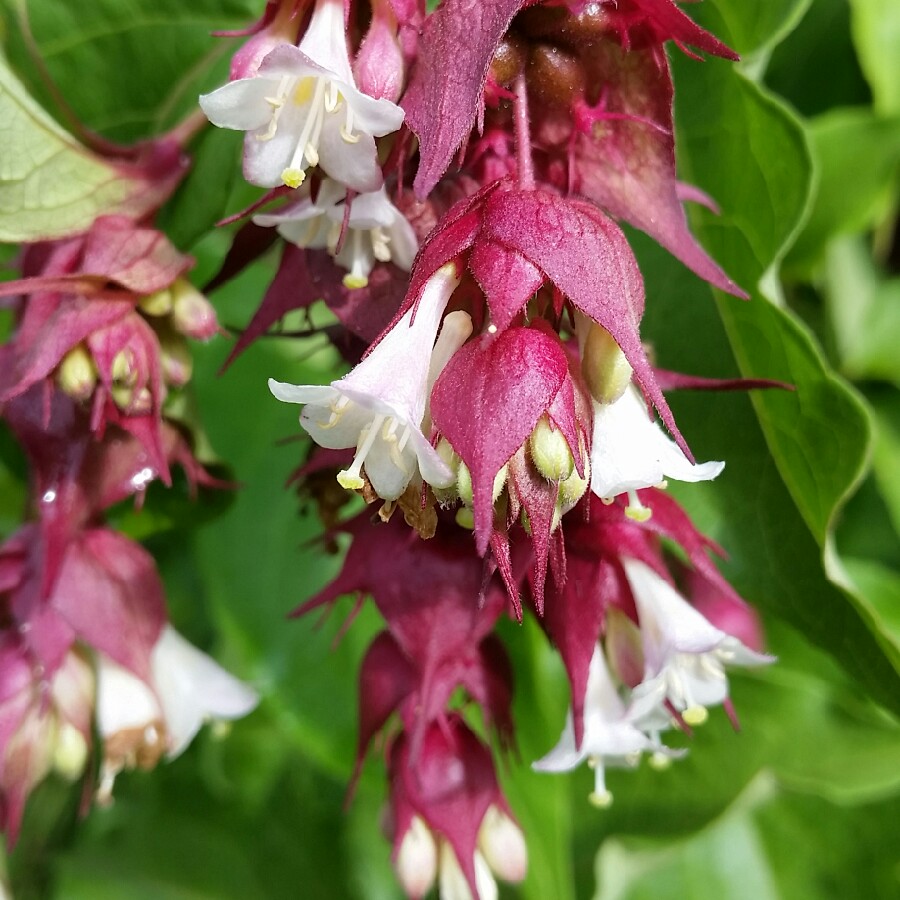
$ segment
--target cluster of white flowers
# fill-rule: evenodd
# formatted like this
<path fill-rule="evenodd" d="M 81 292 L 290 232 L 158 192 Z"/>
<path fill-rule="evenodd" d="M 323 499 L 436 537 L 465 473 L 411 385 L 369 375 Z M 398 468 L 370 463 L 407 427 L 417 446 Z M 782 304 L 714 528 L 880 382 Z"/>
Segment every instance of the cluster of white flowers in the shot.
<path fill-rule="evenodd" d="M 307 29 L 297 46 L 285 40 L 269 51 L 252 72 L 200 98 L 200 104 L 209 121 L 221 127 L 245 132 L 243 167 L 248 182 L 266 188 L 303 186 L 303 194 L 275 213 L 255 216 L 256 224 L 277 226 L 282 236 L 301 247 L 326 248 L 347 271 L 346 287 L 365 287 L 374 261 L 390 261 L 408 272 L 418 245 L 409 223 L 386 196 L 375 138 L 393 133 L 401 127 L 405 112 L 390 100 L 368 96 L 357 88 L 348 52 L 342 0 L 317 0 Z M 326 175 L 313 199 L 306 173 L 317 166 Z M 349 219 L 345 229 L 344 205 L 350 203 Z"/>

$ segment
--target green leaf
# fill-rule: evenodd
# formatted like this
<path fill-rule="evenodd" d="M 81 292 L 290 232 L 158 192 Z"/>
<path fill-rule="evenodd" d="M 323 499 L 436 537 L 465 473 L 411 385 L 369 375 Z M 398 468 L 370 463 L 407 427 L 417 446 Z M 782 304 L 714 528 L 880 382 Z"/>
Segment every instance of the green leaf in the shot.
<path fill-rule="evenodd" d="M 727 400 L 731 425 L 719 422 L 719 447 L 713 455 L 729 462 L 720 487 L 729 498 L 721 530 L 725 547 L 743 557 L 727 567 L 739 587 L 753 601 L 787 619 L 836 656 L 873 695 L 893 709 L 900 708 L 897 671 L 900 659 L 896 637 L 882 633 L 866 599 L 838 588 L 843 581 L 830 546 L 836 512 L 863 475 L 870 442 L 870 419 L 861 399 L 829 370 L 809 333 L 794 317 L 765 298 L 761 284 L 770 292 L 778 262 L 804 214 L 809 193 L 810 163 L 800 123 L 780 104 L 733 69 L 711 60 L 701 67 L 677 60 L 680 163 L 684 177 L 699 184 L 723 206 L 722 217 L 698 214 L 699 234 L 728 272 L 754 295 L 749 304 L 723 298 L 718 306 L 737 364 L 744 376 L 778 378 L 796 385 L 796 391 L 754 391 L 753 404 L 773 462 L 756 442 L 753 426 L 739 422 L 737 404 Z M 707 319 L 692 332 L 685 317 L 677 328 L 703 336 L 704 352 L 693 350 L 685 367 L 706 366 L 715 339 Z M 703 398 L 708 423 L 717 404 Z M 736 470 L 743 486 L 727 474 Z"/>
<path fill-rule="evenodd" d="M 84 148 L 62 129 L 37 105 L 0 54 L 0 120 L 3 124 L 0 148 L 0 241 L 21 242 L 58 238 L 83 231 L 101 214 L 120 213 L 138 218 L 158 203 L 159 198 L 144 180 L 130 177 Z"/>
<path fill-rule="evenodd" d="M 900 56 L 896 50 L 900 45 L 900 8 L 894 0 L 850 0 L 852 15 L 852 34 L 861 63 L 872 90 L 876 110 L 883 115 L 892 115 L 900 113 Z"/>
<path fill-rule="evenodd" d="M 765 3 L 743 4 L 715 2 L 708 2 L 696 7 L 688 7 L 685 11 L 700 24 L 709 29 L 740 54 L 745 68 L 756 68 L 758 62 L 764 62 L 773 47 L 786 38 L 796 27 L 810 7 L 812 0 L 769 0 Z"/>
<path fill-rule="evenodd" d="M 192 149 L 193 165 L 186 178 L 173 198 L 164 208 L 157 220 L 157 226 L 166 233 L 170 240 L 182 250 L 190 250 L 217 222 L 226 216 L 232 187 L 240 176 L 241 140 L 237 133 L 211 127 L 202 133 Z"/>
<path fill-rule="evenodd" d="M 595 859 L 599 887 L 594 900 L 679 900 L 684 897 L 700 900 L 748 900 L 802 897 L 812 900 L 828 900 L 835 897 L 890 897 L 898 891 L 893 822 L 899 810 L 895 799 L 850 811 L 818 799 L 801 797 L 779 790 L 772 780 L 762 775 L 722 817 L 691 839 L 663 846 L 657 842 L 619 839 L 606 841 Z"/>
<path fill-rule="evenodd" d="M 28 4 L 32 32 L 49 74 L 82 123 L 116 140 L 129 141 L 157 134 L 197 109 L 197 94 L 210 89 L 227 78 L 227 58 L 237 47 L 237 41 L 213 37 L 211 31 L 242 28 L 259 18 L 263 6 L 255 0 L 196 0 L 188 4 L 175 0 L 97 0 L 88 4 L 74 5 L 66 0 L 46 0 Z M 20 41 L 9 45 L 12 62 L 27 78 L 37 97 L 50 110 L 53 106 L 34 65 Z"/>
<path fill-rule="evenodd" d="M 810 274 L 821 259 L 828 243 L 837 236 L 861 232 L 882 220 L 897 202 L 897 192 L 900 185 L 900 116 L 889 119 L 878 119 L 869 109 L 843 109 L 824 114 L 811 122 L 809 128 L 811 147 L 818 174 L 817 189 L 808 219 L 784 263 L 787 273 L 794 276 Z"/>
<path fill-rule="evenodd" d="M 597 856 L 596 867 L 598 889 L 594 900 L 677 900 L 686 896 L 696 900 L 763 900 L 778 897 L 775 881 L 761 840 L 748 811 L 739 808 L 691 840 L 660 849 L 634 842 L 611 840 L 605 842 Z M 762 778 L 748 793 L 765 796 L 773 787 Z M 751 801 L 746 797 L 742 805 L 746 805 Z"/>

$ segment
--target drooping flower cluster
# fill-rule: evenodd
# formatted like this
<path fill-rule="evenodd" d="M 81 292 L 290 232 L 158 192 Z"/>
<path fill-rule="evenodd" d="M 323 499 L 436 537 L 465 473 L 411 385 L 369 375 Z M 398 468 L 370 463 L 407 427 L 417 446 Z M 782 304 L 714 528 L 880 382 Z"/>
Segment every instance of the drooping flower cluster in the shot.
<path fill-rule="evenodd" d="M 534 768 L 555 773 L 588 761 L 595 770 L 594 803 L 608 804 L 604 766 L 635 764 L 644 752 L 659 764 L 682 754 L 663 743 L 671 728 L 688 733 L 718 704 L 733 718 L 726 668 L 765 665 L 755 617 L 719 574 L 708 554 L 718 552 L 665 492 L 667 479 L 702 483 L 722 474 L 723 461 L 696 462 L 668 407 L 663 388 L 718 385 L 655 369 L 639 333 L 646 300 L 641 272 L 617 219 L 643 230 L 711 285 L 739 297 L 745 296 L 689 233 L 682 200 L 713 201 L 676 181 L 669 48 L 737 58 L 670 0 L 601 0 L 597 2 L 445 0 L 427 15 L 424 3 L 273 0 L 234 59 L 230 82 L 199 101 L 213 124 L 246 132 L 242 165 L 248 181 L 268 190 L 245 229 L 274 226 L 286 243 L 279 271 L 231 357 L 290 311 L 323 299 L 339 322 L 325 330 L 353 367 L 327 386 L 268 382 L 277 399 L 301 405 L 300 424 L 319 449 L 298 474 L 311 485 L 325 473 L 378 509 L 379 524 L 362 515 L 342 525 L 353 540 L 341 575 L 300 613 L 349 593 L 371 595 L 386 624 L 361 663 L 359 768 L 376 731 L 388 735 L 391 831 L 397 875 L 410 897 L 421 897 L 438 881 L 442 898 L 496 897 L 495 876 L 515 881 L 526 872 L 523 838 L 499 789 L 485 740 L 493 733 L 502 748 L 512 743 L 510 663 L 491 629 L 498 616 L 536 614 L 569 673 L 572 701 L 561 740 Z M 223 273 L 247 264 L 249 242 L 237 239 Z M 484 733 L 477 736 L 462 708 L 475 704 L 483 711 Z M 330 499 L 322 518 L 331 526 L 339 519 Z"/>
<path fill-rule="evenodd" d="M 172 466 L 181 466 L 191 489 L 222 487 L 195 458 L 189 435 L 166 416 L 167 400 L 175 400 L 191 378 L 189 339 L 208 339 L 219 329 L 213 307 L 184 277 L 192 262 L 146 221 L 171 192 L 186 169 L 182 153 L 165 137 L 138 187 L 146 202 L 133 210 L 121 204 L 96 217 L 85 231 L 25 245 L 19 261 L 22 278 L 3 283 L 2 296 L 11 298 L 14 320 L 11 338 L 0 347 L 0 417 L 20 446 L 29 469 L 28 522 L 0 543 L 0 827 L 14 844 L 28 795 L 52 770 L 84 785 L 101 802 L 109 802 L 115 778 L 125 768 L 152 768 L 162 758 L 180 755 L 206 720 L 242 717 L 258 704 L 257 694 L 184 639 L 168 620 L 163 586 L 152 556 L 138 543 L 108 525 L 106 511 L 131 497 L 139 507 L 154 480 L 170 485 Z M 117 163 L 97 157 L 96 163 L 116 170 Z M 98 760 L 99 781 L 94 785 L 92 757 Z"/>

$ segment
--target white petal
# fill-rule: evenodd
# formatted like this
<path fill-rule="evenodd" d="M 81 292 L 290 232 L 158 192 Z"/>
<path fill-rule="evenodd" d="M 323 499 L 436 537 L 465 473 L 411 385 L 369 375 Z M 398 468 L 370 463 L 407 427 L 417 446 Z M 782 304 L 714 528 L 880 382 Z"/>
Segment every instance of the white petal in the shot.
<path fill-rule="evenodd" d="M 531 763 L 531 767 L 536 771 L 558 773 L 575 769 L 588 757 L 583 748 L 580 752 L 575 746 L 574 731 L 571 710 L 567 716 L 567 720 L 563 732 L 557 745 L 542 758 Z"/>
<path fill-rule="evenodd" d="M 339 393 L 333 386 L 319 386 L 295 385 L 280 382 L 270 378 L 268 382 L 269 389 L 276 398 L 284 402 L 304 404 L 310 403 L 327 404 L 339 398 Z"/>
<path fill-rule="evenodd" d="M 390 240 L 391 261 L 402 270 L 409 272 L 419 248 L 418 241 L 410 223 L 398 210 L 394 222 L 388 230 L 388 236 Z"/>
<path fill-rule="evenodd" d="M 368 230 L 377 227 L 390 227 L 399 213 L 389 200 L 384 187 L 380 189 L 359 195 L 352 199 L 349 224 L 354 229 Z"/>
<path fill-rule="evenodd" d="M 346 141 L 341 132 L 345 123 L 345 111 L 341 109 L 336 112 L 325 115 L 319 147 L 319 165 L 332 178 L 360 193 L 367 193 L 377 191 L 383 183 L 381 168 L 378 164 L 375 142 L 371 134 L 354 129 L 357 140 L 353 142 Z"/>
<path fill-rule="evenodd" d="M 361 432 L 372 420 L 371 410 L 352 402 L 341 411 L 336 421 L 332 421 L 334 417 L 330 406 L 325 408 L 314 403 L 306 406 L 300 416 L 300 424 L 319 446 L 328 449 L 344 449 L 356 447 Z"/>
<path fill-rule="evenodd" d="M 96 715 L 97 729 L 102 738 L 108 738 L 122 731 L 133 729 L 142 729 L 163 719 L 162 711 L 153 690 L 144 681 L 106 657 L 97 654 L 97 688 Z"/>
<path fill-rule="evenodd" d="M 273 83 L 268 78 L 252 77 L 231 82 L 209 94 L 199 96 L 199 103 L 205 115 L 216 126 L 237 130 L 246 131 L 262 128 L 269 122 L 273 109 L 266 101 L 266 97 L 271 96 L 277 89 L 277 81 Z"/>
<path fill-rule="evenodd" d="M 647 565 L 634 559 L 623 557 L 622 564 L 632 590 L 637 608 L 642 638 L 645 642 L 645 655 L 647 655 L 646 639 L 650 638 L 656 653 L 668 647 L 674 651 L 690 653 L 701 653 L 715 649 L 726 637 L 725 633 L 715 627 L 680 595 L 673 587 Z"/>
<path fill-rule="evenodd" d="M 364 465 L 367 476 L 379 497 L 386 500 L 398 499 L 403 493 L 415 472 L 415 458 L 409 448 L 405 448 L 403 455 L 396 452 L 396 442 L 392 443 L 379 437 L 366 456 Z M 395 449 L 392 454 L 392 445 Z M 403 465 L 398 465 L 398 461 Z"/>
<path fill-rule="evenodd" d="M 714 479 L 722 470 L 725 463 L 715 461 L 695 465 L 690 463 L 680 449 L 650 417 L 638 390 L 634 385 L 630 385 L 620 399 L 611 404 L 594 404 L 594 423 L 591 462 L 591 489 L 598 496 L 609 499 L 624 492 L 657 485 L 667 477 L 689 482 Z"/>
<path fill-rule="evenodd" d="M 185 749 L 204 722 L 209 719 L 234 719 L 246 715 L 259 703 L 259 696 L 253 689 L 227 672 L 208 656 L 192 645 L 167 624 L 153 651 L 152 662 L 154 678 L 162 705 L 169 739 L 169 758 L 175 757 Z"/>

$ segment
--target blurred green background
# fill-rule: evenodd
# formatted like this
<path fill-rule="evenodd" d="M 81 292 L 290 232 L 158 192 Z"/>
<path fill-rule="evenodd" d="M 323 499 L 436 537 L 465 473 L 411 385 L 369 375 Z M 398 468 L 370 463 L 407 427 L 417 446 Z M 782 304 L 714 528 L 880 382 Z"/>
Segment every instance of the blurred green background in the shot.
<path fill-rule="evenodd" d="M 532 622 L 500 628 L 516 666 L 519 755 L 499 767 L 510 802 L 529 838 L 530 874 L 510 895 L 536 900 L 672 898 L 888 898 L 900 895 L 900 728 L 900 652 L 900 238 L 896 229 L 900 170 L 900 5 L 894 0 L 707 0 L 686 10 L 742 54 L 741 64 L 689 59 L 673 48 L 680 177 L 713 195 L 722 215 L 699 209 L 693 222 L 700 240 L 753 297 L 749 304 L 714 294 L 645 236 L 630 233 L 647 282 L 645 332 L 662 366 L 708 376 L 752 375 L 790 380 L 797 393 L 675 395 L 672 408 L 698 459 L 726 459 L 728 468 L 715 483 L 671 488 L 703 527 L 729 551 L 724 572 L 764 616 L 769 646 L 780 662 L 762 672 L 733 675 L 733 692 L 743 729 L 735 734 L 721 710 L 695 735 L 689 756 L 665 771 L 610 772 L 615 806 L 599 812 L 585 802 L 592 776 L 584 769 L 564 778 L 533 773 L 527 764 L 555 744 L 569 699 L 562 667 Z M 318 528 L 284 482 L 302 458 L 295 412 L 270 398 L 266 377 L 311 384 L 333 378 L 337 357 L 317 340 L 261 339 L 221 377 L 216 374 L 231 344 L 220 336 L 195 352 L 196 409 L 212 447 L 242 487 L 189 503 L 184 486 L 152 491 L 145 513 L 117 512 L 117 524 L 145 541 L 160 563 L 175 623 L 188 637 L 263 692 L 261 708 L 224 735 L 208 730 L 175 763 L 119 777 L 115 805 L 78 820 L 79 790 L 51 779 L 32 798 L 20 844 L 6 862 L 16 898 L 399 898 L 379 824 L 384 800 L 383 760 L 373 752 L 352 806 L 343 808 L 355 743 L 355 670 L 380 622 L 368 607 L 340 643 L 334 643 L 348 600 L 325 623 L 284 617 L 333 575 L 340 561 L 308 544 Z M 251 0 L 35 0 L 27 5 L 37 49 L 80 120 L 109 137 L 128 141 L 167 129 L 194 108 L 196 95 L 223 82 L 236 41 L 210 38 L 210 30 L 241 27 L 258 16 L 264 4 Z M 254 197 L 239 181 L 240 134 L 208 129 L 194 142 L 195 169 L 159 219 L 179 247 L 198 258 L 192 278 L 201 286 L 218 267 L 231 238 L 212 224 Z M 212 296 L 224 324 L 245 325 L 275 268 L 269 256 Z M 47 111 L 59 116 L 21 32 L 15 2 L 3 0 L 4 49 L 12 65 Z M 7 434 L 0 434 L 0 538 L 16 528 L 24 498 L 23 469 Z"/>

